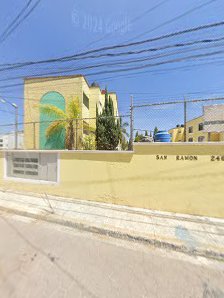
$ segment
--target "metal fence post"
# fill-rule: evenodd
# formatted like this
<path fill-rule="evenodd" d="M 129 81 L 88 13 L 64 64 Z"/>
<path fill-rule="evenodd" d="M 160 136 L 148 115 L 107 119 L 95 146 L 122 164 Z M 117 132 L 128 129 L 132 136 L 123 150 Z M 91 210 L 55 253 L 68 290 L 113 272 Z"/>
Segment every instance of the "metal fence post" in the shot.
<path fill-rule="evenodd" d="M 134 113 L 133 100 L 133 96 L 131 96 L 130 114 L 130 133 L 129 146 L 128 148 L 131 152 L 133 149 L 133 140 L 134 142 L 133 138 L 134 124 Z"/>
<path fill-rule="evenodd" d="M 33 122 L 33 146 L 35 150 L 36 148 L 36 124 L 37 123 Z"/>
<path fill-rule="evenodd" d="M 186 126 L 187 122 L 187 104 L 185 96 L 184 99 L 184 142 L 188 141 L 187 140 L 187 124 Z"/>
<path fill-rule="evenodd" d="M 18 149 L 18 107 L 17 105 L 13 106 L 15 107 L 15 149 Z"/>
<path fill-rule="evenodd" d="M 78 119 L 76 119 L 76 150 L 78 150 Z"/>

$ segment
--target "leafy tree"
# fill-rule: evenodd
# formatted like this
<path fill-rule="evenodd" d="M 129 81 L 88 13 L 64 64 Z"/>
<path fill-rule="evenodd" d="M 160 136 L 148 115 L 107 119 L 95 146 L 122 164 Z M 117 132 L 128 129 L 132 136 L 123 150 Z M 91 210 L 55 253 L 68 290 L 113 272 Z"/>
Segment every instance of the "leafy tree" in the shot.
<path fill-rule="evenodd" d="M 134 142 L 141 142 L 144 137 L 143 134 L 136 133 L 135 139 Z"/>
<path fill-rule="evenodd" d="M 102 113 L 100 114 L 98 113 L 98 109 L 96 106 L 96 146 L 97 150 L 116 150 L 117 147 L 119 143 L 120 137 L 120 132 L 121 128 L 119 119 L 114 118 L 114 108 L 112 99 L 108 95 L 108 93 L 106 89 L 105 98 L 105 102 Z"/>
<path fill-rule="evenodd" d="M 66 147 L 69 151 L 70 150 L 74 149 L 75 135 L 75 131 L 76 121 L 73 120 L 76 119 L 80 117 L 80 110 L 76 100 L 75 99 L 71 99 L 68 104 L 66 112 L 55 106 L 50 104 L 40 104 L 39 109 L 40 107 L 40 112 L 44 113 L 50 117 L 54 117 L 55 120 L 51 121 L 51 122 L 46 131 L 46 135 L 47 139 L 54 137 L 57 134 L 62 132 L 64 129 L 66 133 L 65 142 L 65 149 Z"/>
<path fill-rule="evenodd" d="M 83 149 L 86 150 L 95 150 L 96 147 L 95 144 L 96 146 L 95 142 L 96 144 L 95 139 L 95 135 L 91 133 L 91 134 L 84 136 L 83 141 Z"/>
<path fill-rule="evenodd" d="M 134 142 L 139 142 L 140 138 L 139 136 L 139 132 L 137 130 L 136 132 Z"/>
<path fill-rule="evenodd" d="M 154 140 L 155 138 L 155 136 L 158 132 L 159 131 L 157 127 L 155 127 L 154 129 L 153 136 Z"/>

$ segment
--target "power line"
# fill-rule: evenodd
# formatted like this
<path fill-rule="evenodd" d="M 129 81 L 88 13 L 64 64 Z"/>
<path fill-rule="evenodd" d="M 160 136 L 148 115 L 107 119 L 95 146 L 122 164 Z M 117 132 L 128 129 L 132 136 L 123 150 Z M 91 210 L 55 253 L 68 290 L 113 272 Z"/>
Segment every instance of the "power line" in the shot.
<path fill-rule="evenodd" d="M 195 62 L 193 65 L 176 67 L 174 68 L 168 68 L 161 70 L 151 70 L 136 72 L 129 75 L 126 74 L 116 75 L 116 78 L 115 76 L 105 77 L 107 78 L 98 79 L 98 82 L 112 81 L 120 78 L 125 77 L 125 79 L 134 78 L 138 75 L 146 74 L 150 73 L 155 74 L 159 73 L 160 71 L 163 73 L 171 71 L 179 70 L 187 68 L 194 67 L 203 66 L 209 64 L 215 65 L 215 64 L 219 63 L 218 66 L 219 65 L 223 65 L 224 60 L 221 60 L 213 62 L 215 61 L 213 61 L 208 63 L 195 64 Z M 134 93 L 132 92 L 128 93 L 130 94 Z M 223 62 L 222 64 L 219 62 Z"/>
<path fill-rule="evenodd" d="M 132 25 L 134 23 L 146 15 L 150 13 L 161 6 L 171 0 L 164 0 L 154 6 L 150 8 L 142 14 L 138 16 L 132 20 L 131 21 Z M 112 34 L 110 33 L 107 34 L 101 38 L 88 44 L 87 44 L 85 48 L 86 48 L 98 42 L 99 41 L 103 40 L 104 38 Z M 121 27 L 117 28 L 116 28 L 115 32 L 119 30 L 120 28 Z M 91 58 L 96 58 L 94 57 L 88 57 Z"/>
<path fill-rule="evenodd" d="M 160 2 L 154 6 L 145 11 L 144 13 L 138 16 L 131 20 L 131 24 L 135 23 L 136 22 L 140 19 L 147 15 L 161 6 L 171 0 L 164 0 Z M 92 42 L 91 42 L 85 46 L 85 48 L 90 47 L 90 46 L 99 42 L 103 40 L 107 37 L 111 35 L 113 33 L 109 32 L 111 33 L 106 34 L 102 37 Z M 115 32 L 121 29 L 123 27 L 121 26 L 115 29 L 117 30 L 113 31 Z"/>
<path fill-rule="evenodd" d="M 61 62 L 68 61 L 77 57 L 81 57 L 90 54 L 108 50 L 128 47 L 133 46 L 141 45 L 143 44 L 161 40 L 185 34 L 213 28 L 219 27 L 224 25 L 224 21 L 220 21 L 222 22 L 211 23 L 213 24 L 200 25 L 200 26 L 187 29 L 180 31 L 174 32 L 149 39 L 144 40 L 140 41 L 123 44 L 114 45 L 110 46 L 103 47 L 96 49 L 83 52 L 78 54 L 52 59 L 35 61 L 23 62 L 11 64 L 4 64 L 0 65 L 0 67 L 3 66 L 7 65 L 9 67 L 1 68 L 0 70 L 2 71 L 12 69 L 20 68 L 25 66 L 41 64 L 48 63 Z"/>
<path fill-rule="evenodd" d="M 105 67 L 112 66 L 129 64 L 138 62 L 137 63 L 160 58 L 171 56 L 176 54 L 180 54 L 188 52 L 197 51 L 201 50 L 199 49 L 205 49 L 203 48 L 190 49 L 181 51 L 172 52 L 167 54 L 163 54 L 135 59 L 123 60 L 116 60 L 111 62 L 107 62 L 99 64 L 89 65 L 80 66 L 75 68 L 68 68 L 62 69 L 59 71 L 46 72 L 44 73 L 33 74 L 33 76 L 37 76 L 41 77 L 42 76 L 59 74 L 64 73 L 68 73 L 76 71 L 84 70 L 88 69 Z M 198 41 L 185 43 L 166 46 L 165 47 L 149 49 L 133 52 L 130 53 L 134 53 L 151 52 L 149 51 L 155 52 L 162 49 L 169 48 L 180 47 L 198 44 L 209 43 L 213 43 L 215 42 L 224 40 L 224 36 L 220 38 L 207 40 L 209 39 Z M 0 81 L 6 81 L 15 80 L 25 77 L 23 76 L 17 76 L 13 77 L 5 78 L 0 79 Z M 209 48 L 216 47 L 218 47 L 215 45 Z M 218 46 L 222 46 L 224 45 L 220 45 Z M 205 48 L 206 49 L 208 49 L 208 47 Z"/>
<path fill-rule="evenodd" d="M 201 57 L 207 57 L 220 54 L 223 54 L 223 51 L 217 51 L 209 53 L 201 54 L 200 54 L 184 57 L 168 60 L 152 64 L 147 64 L 139 66 L 132 67 L 124 69 L 120 69 L 109 71 L 100 72 L 96 73 L 91 73 L 86 75 L 86 76 L 90 76 L 102 74 L 109 73 L 123 72 L 140 69 L 157 66 L 165 64 L 174 63 L 184 61 L 190 59 L 197 59 Z"/>
<path fill-rule="evenodd" d="M 30 0 L 27 4 L 17 16 L 7 29 L 2 35 L 0 39 L 0 43 L 4 42 L 19 26 L 23 22 L 24 22 L 35 9 L 39 4 L 41 1 L 42 0 L 37 0 L 37 1 L 25 15 L 20 19 L 20 18 L 26 11 L 29 7 L 31 3 L 34 0 Z"/>
<path fill-rule="evenodd" d="M 0 112 L 2 112 L 15 115 L 15 114 L 16 113 L 12 112 L 6 110 L 0 109 Z M 17 115 L 24 116 L 23 114 L 19 114 Z"/>
<path fill-rule="evenodd" d="M 209 0 L 211 1 L 207 1 L 207 2 L 194 7 L 179 15 L 167 21 L 166 21 L 159 25 L 138 35 L 133 38 L 128 40 L 129 41 L 131 41 L 141 37 L 158 29 L 163 27 L 164 26 L 172 23 L 194 12 L 195 11 L 200 9 L 212 3 L 218 1 L 216 0 Z"/>
<path fill-rule="evenodd" d="M 118 88 L 117 93 L 126 95 L 133 94 L 135 95 L 135 98 L 137 98 L 137 95 L 141 95 L 142 98 L 142 95 L 150 95 L 157 96 L 161 97 L 161 94 L 156 92 L 140 92 L 136 90 L 130 90 L 129 92 L 125 92 L 125 90 L 121 90 L 119 89 Z M 217 91 L 221 91 L 222 94 L 224 91 L 223 87 L 218 88 L 218 87 L 214 89 L 200 90 L 201 91 L 196 90 L 193 92 L 184 92 L 185 95 L 190 95 L 203 94 L 214 93 L 218 94 Z M 4 95 L 4 96 L 0 94 L 0 96 L 3 96 L 5 100 L 5 97 L 15 99 L 24 99 L 24 97 L 13 95 L 15 93 L 10 93 L 11 95 Z M 176 98 L 177 97 L 183 96 L 183 94 L 177 93 L 167 93 L 166 91 L 166 97 L 168 94 L 169 98 L 172 96 Z M 36 97 L 32 98 L 33 97 L 28 97 L 29 100 L 37 100 L 37 98 Z"/>
<path fill-rule="evenodd" d="M 200 99 L 186 100 L 170 101 L 160 102 L 156 102 L 150 103 L 139 105 L 135 105 L 132 107 L 136 108 L 140 108 L 149 106 L 151 107 L 155 106 L 168 105 L 178 104 L 189 103 L 208 102 L 206 101 L 223 101 L 224 99 L 224 97 L 219 97 L 215 98 L 210 98 Z"/>
<path fill-rule="evenodd" d="M 152 63 L 143 65 L 126 68 L 116 69 L 114 70 L 102 71 L 94 73 L 91 73 L 85 74 L 87 77 L 94 76 L 102 74 L 112 73 L 123 72 L 132 71 L 134 70 L 148 68 L 166 64 L 175 63 L 187 60 L 197 59 L 201 57 L 207 57 L 216 55 L 223 54 L 223 51 L 214 51 L 207 53 L 194 55 L 178 58 L 162 61 L 156 63 Z M 19 84 L 14 84 L 2 86 L 0 86 L 0 89 L 14 87 L 23 85 L 23 83 L 17 83 Z"/>
<path fill-rule="evenodd" d="M 14 19 L 7 27 L 0 36 L 0 43 L 4 37 L 10 29 L 14 26 L 15 22 L 17 22 L 19 19 L 23 14 L 29 7 L 31 3 L 34 0 L 29 0 L 27 4 L 22 9 Z"/>

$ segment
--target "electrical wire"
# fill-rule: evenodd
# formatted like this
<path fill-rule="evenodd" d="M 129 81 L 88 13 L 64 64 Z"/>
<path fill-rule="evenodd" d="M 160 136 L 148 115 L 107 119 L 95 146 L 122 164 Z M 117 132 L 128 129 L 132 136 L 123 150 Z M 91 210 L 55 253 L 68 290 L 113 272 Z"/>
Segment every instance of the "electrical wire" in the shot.
<path fill-rule="evenodd" d="M 145 11 L 144 13 L 138 16 L 131 20 L 131 22 L 130 22 L 132 25 L 139 20 L 155 10 L 160 7 L 164 4 L 168 2 L 169 1 L 171 0 L 164 0 L 160 2 L 154 6 Z M 106 40 L 104 39 L 112 34 L 111 32 L 104 35 L 104 36 L 86 45 L 84 49 L 81 50 L 83 50 L 87 48 L 88 48 L 94 44 L 95 44 L 103 40 Z M 122 26 L 121 26 L 115 29 L 117 30 L 113 31 L 116 32 L 122 28 Z"/>
<path fill-rule="evenodd" d="M 102 74 L 114 73 L 121 72 L 125 72 L 130 71 L 147 68 L 153 67 L 166 64 L 175 63 L 188 60 L 188 59 L 192 60 L 193 59 L 197 59 L 201 57 L 208 57 L 216 55 L 223 54 L 223 53 L 222 49 L 221 51 L 215 51 L 207 53 L 194 55 L 178 58 L 162 61 L 155 63 L 145 64 L 143 65 L 126 68 L 117 69 L 113 70 L 109 70 L 101 71 L 94 73 L 88 73 L 84 75 L 87 77 L 94 76 Z M 0 86 L 0 89 L 14 87 L 23 85 L 23 84 L 19 83 L 17 84 L 13 84 L 2 86 Z"/>
<path fill-rule="evenodd" d="M 145 44 L 151 42 L 157 41 L 173 37 L 185 34 L 213 28 L 219 27 L 224 25 L 224 21 L 220 21 L 222 22 L 211 23 L 213 24 L 200 25 L 200 26 L 187 29 L 180 31 L 174 32 L 149 39 L 144 40 L 130 43 L 114 45 L 102 47 L 97 49 L 91 50 L 77 54 L 53 59 L 35 61 L 23 62 L 11 64 L 7 64 L 5 68 L 1 68 L 1 71 L 5 70 L 21 68 L 22 67 L 30 65 L 34 65 L 48 63 L 67 61 L 73 58 L 84 56 L 92 53 L 96 53 L 113 49 L 123 48 Z M 4 66 L 6 64 L 2 64 L 0 67 Z"/>
<path fill-rule="evenodd" d="M 0 36 L 0 43 L 4 37 L 7 33 L 9 31 L 25 12 L 29 7 L 33 0 L 29 0 L 28 2 L 17 15 L 13 20 L 6 28 Z"/>
<path fill-rule="evenodd" d="M 179 48 L 189 46 L 197 45 L 205 43 L 205 44 L 219 42 L 224 40 L 224 37 L 219 37 L 221 38 L 216 38 L 212 39 L 206 38 L 207 39 L 193 41 L 182 43 L 176 43 L 174 44 L 157 47 L 145 49 L 140 50 L 136 51 L 121 52 L 115 53 L 106 53 L 98 55 L 94 55 L 86 56 L 82 58 L 76 58 L 72 59 L 72 61 L 87 59 L 96 59 L 106 57 L 115 57 L 131 55 L 135 55 L 144 53 L 161 51 L 166 49 Z M 0 71 L 2 71 L 1 69 L 0 67 Z"/>
<path fill-rule="evenodd" d="M 11 24 L 9 27 L 9 28 L 5 34 L 0 38 L 0 43 L 3 43 L 22 23 L 23 22 L 28 18 L 33 11 L 34 11 L 41 1 L 42 0 L 37 0 L 36 2 L 26 14 L 19 20 L 20 16 L 25 12 L 30 5 L 33 0 L 30 0 L 27 4 L 26 6 L 16 18 Z"/>
<path fill-rule="evenodd" d="M 174 52 L 157 55 L 135 59 L 113 61 L 104 63 L 77 67 L 61 69 L 56 71 L 41 73 L 33 74 L 33 76 L 37 76 L 41 77 L 42 76 L 59 74 L 64 73 L 69 73 L 71 72 L 83 70 L 95 68 L 107 67 L 109 66 L 114 67 L 118 65 L 122 65 L 147 61 L 149 60 L 162 58 L 170 56 L 177 54 L 182 54 L 187 52 L 198 51 L 202 49 L 207 49 L 210 47 L 202 47 L 200 48 L 183 50 Z M 193 45 L 197 44 L 210 43 L 218 42 L 224 40 L 224 36 L 220 38 L 216 39 L 209 39 L 191 42 L 179 44 L 171 45 L 155 49 L 156 48 L 139 51 L 141 53 L 147 51 L 151 51 L 155 52 L 158 50 L 166 48 L 180 47 Z M 20 79 L 24 77 L 25 76 L 19 76 L 2 78 L 0 81 L 8 81 Z M 223 44 L 219 45 L 214 45 L 209 48 L 224 46 L 223 45 Z"/>
<path fill-rule="evenodd" d="M 204 7 L 210 5 L 210 4 L 215 2 L 218 0 L 211 0 L 204 3 L 203 3 L 190 9 L 183 13 L 167 21 L 166 21 L 159 25 L 138 35 L 134 37 L 131 39 L 127 40 L 128 42 L 144 36 L 149 33 L 151 33 L 158 29 L 163 27 L 164 26 L 172 23 L 194 12 L 197 10 L 199 10 Z"/>

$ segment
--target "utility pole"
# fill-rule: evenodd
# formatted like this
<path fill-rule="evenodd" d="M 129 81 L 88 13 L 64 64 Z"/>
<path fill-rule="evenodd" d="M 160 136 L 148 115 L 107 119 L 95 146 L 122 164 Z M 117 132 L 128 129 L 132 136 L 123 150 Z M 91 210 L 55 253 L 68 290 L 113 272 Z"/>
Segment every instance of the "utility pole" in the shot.
<path fill-rule="evenodd" d="M 15 110 L 15 149 L 18 149 L 18 106 L 14 104 Z"/>
<path fill-rule="evenodd" d="M 133 151 L 133 139 L 134 123 L 134 112 L 133 114 L 134 110 L 133 101 L 133 96 L 131 96 L 130 114 L 130 133 L 129 148 L 127 148 L 131 151 Z"/>
<path fill-rule="evenodd" d="M 75 144 L 76 142 L 75 147 L 77 151 L 78 149 L 78 119 L 74 120 L 76 121 L 76 129 L 75 127 L 76 131 L 76 135 L 75 133 L 76 137 L 76 141 Z"/>
<path fill-rule="evenodd" d="M 33 122 L 33 149 L 36 149 L 36 124 L 37 123 Z"/>

